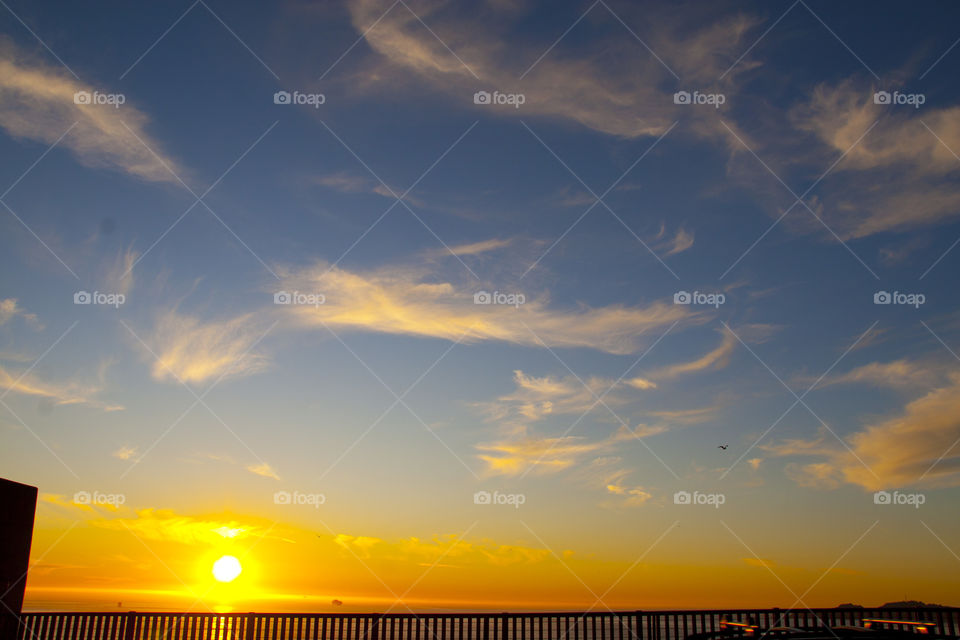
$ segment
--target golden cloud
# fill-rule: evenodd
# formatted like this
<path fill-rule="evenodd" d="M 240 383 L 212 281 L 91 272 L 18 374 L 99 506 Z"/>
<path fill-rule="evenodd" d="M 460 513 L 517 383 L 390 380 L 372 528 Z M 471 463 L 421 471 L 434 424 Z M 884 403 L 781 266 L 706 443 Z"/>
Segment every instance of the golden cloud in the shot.
<path fill-rule="evenodd" d="M 64 135 L 60 144 L 73 152 L 80 162 L 88 166 L 113 168 L 149 181 L 160 182 L 177 182 L 167 167 L 180 174 L 182 170 L 175 161 L 163 154 L 161 145 L 146 132 L 148 117 L 128 101 L 118 108 L 109 105 L 76 103 L 75 95 L 82 92 L 92 95 L 97 89 L 74 78 L 63 71 L 37 62 L 25 60 L 10 43 L 4 43 L 0 51 L 0 126 L 11 136 L 52 144 Z M 138 138 L 155 151 L 150 151 Z"/>
<path fill-rule="evenodd" d="M 101 528 L 124 531 L 129 530 L 139 537 L 151 540 L 176 542 L 191 545 L 219 545 L 226 539 L 240 540 L 250 537 L 258 537 L 266 534 L 267 528 L 259 524 L 244 523 L 232 518 L 193 516 L 183 515 L 167 509 L 148 508 L 136 510 L 135 517 L 91 520 L 90 524 Z"/>
<path fill-rule="evenodd" d="M 788 471 L 795 481 L 803 485 L 832 488 L 843 482 L 858 485 L 870 491 L 918 485 L 937 486 L 960 486 L 960 375 L 952 374 L 949 382 L 932 390 L 908 403 L 900 414 L 870 425 L 846 438 L 849 450 L 838 443 L 834 444 L 823 434 L 814 440 L 791 440 L 761 447 L 774 455 L 819 458 L 816 462 L 804 464 L 792 463 Z"/>
<path fill-rule="evenodd" d="M 515 476 L 531 470 L 537 473 L 550 473 L 570 468 L 587 457 L 614 449 L 620 443 L 655 433 L 656 429 L 641 427 L 636 432 L 622 426 L 618 430 L 605 438 L 589 441 L 577 436 L 546 437 L 530 436 L 511 437 L 498 442 L 476 445 L 477 450 L 483 452 L 477 456 L 487 465 L 486 471 L 487 475 L 502 475 Z"/>
<path fill-rule="evenodd" d="M 254 346 L 266 331 L 261 318 L 254 314 L 245 314 L 230 319 L 204 322 L 197 318 L 171 311 L 160 317 L 153 335 L 151 347 L 158 356 L 152 364 L 152 376 L 157 380 L 178 379 L 187 383 L 200 383 L 223 377 L 236 377 L 259 372 L 267 366 L 267 358 L 255 351 Z"/>
<path fill-rule="evenodd" d="M 124 406 L 102 402 L 96 397 L 102 390 L 102 386 L 89 383 L 76 381 L 62 382 L 51 382 L 40 379 L 34 372 L 28 372 L 20 374 L 8 372 L 4 367 L 0 365 L 0 386 L 10 392 L 25 395 L 34 396 L 47 399 L 58 405 L 82 405 L 109 411 L 123 410 Z"/>
<path fill-rule="evenodd" d="M 318 306 L 290 305 L 282 308 L 298 326 L 339 330 L 357 330 L 438 338 L 469 343 L 484 341 L 501 341 L 531 346 L 570 347 L 588 347 L 614 354 L 634 353 L 651 338 L 651 333 L 681 321 L 699 319 L 684 306 L 656 302 L 644 307 L 618 305 L 596 308 L 582 307 L 573 311 L 550 308 L 545 297 L 528 297 L 523 305 L 474 304 L 474 295 L 484 289 L 478 284 L 471 287 L 437 280 L 425 271 L 392 267 L 366 273 L 353 272 L 321 264 L 301 270 L 278 269 L 284 290 L 323 293 L 327 303 Z"/>

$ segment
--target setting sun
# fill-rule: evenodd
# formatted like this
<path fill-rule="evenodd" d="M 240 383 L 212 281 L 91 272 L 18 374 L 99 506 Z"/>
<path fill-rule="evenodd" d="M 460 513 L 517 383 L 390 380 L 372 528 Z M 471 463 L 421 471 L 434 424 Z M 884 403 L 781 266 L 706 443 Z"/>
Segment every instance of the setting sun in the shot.
<path fill-rule="evenodd" d="M 227 583 L 231 582 L 238 577 L 242 570 L 241 564 L 237 558 L 229 555 L 225 555 L 218 559 L 213 565 L 212 572 L 216 580 L 220 582 Z"/>

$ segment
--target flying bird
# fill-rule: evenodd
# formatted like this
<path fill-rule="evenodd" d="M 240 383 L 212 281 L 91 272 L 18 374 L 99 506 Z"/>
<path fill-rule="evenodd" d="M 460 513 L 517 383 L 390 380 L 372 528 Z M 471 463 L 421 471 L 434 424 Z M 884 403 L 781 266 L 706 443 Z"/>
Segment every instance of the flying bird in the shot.
<path fill-rule="evenodd" d="M 728 448 L 728 445 L 718 445 L 718 448 L 725 450 Z"/>

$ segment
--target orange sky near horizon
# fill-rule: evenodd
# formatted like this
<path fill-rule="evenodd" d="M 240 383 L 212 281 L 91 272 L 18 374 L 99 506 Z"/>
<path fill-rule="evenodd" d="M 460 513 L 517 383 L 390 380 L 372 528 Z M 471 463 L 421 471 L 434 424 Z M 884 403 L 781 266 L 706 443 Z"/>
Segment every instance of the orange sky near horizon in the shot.
<path fill-rule="evenodd" d="M 870 607 L 906 597 L 955 606 L 952 583 L 935 562 L 906 578 L 893 567 L 868 567 L 869 554 L 839 561 L 810 547 L 811 564 L 795 566 L 750 554 L 746 542 L 731 535 L 694 555 L 684 536 L 703 534 L 677 521 L 658 532 L 638 533 L 633 555 L 622 549 L 551 549 L 531 534 L 526 543 L 505 544 L 466 532 L 431 539 L 358 536 L 235 514 L 189 516 L 166 510 L 76 505 L 48 494 L 41 495 L 26 595 L 25 610 L 70 609 L 98 610 L 275 611 L 595 610 L 798 607 L 831 607 L 850 601 Z M 215 581 L 211 571 L 214 561 L 228 553 L 239 558 L 244 571 L 228 585 Z M 68 524 L 64 516 L 68 512 L 77 519 Z"/>

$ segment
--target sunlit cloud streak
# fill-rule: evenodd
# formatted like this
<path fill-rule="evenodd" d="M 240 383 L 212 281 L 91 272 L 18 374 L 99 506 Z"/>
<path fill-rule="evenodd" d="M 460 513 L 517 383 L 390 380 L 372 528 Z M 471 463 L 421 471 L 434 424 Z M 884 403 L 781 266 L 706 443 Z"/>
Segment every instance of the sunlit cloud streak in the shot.
<path fill-rule="evenodd" d="M 874 421 L 846 438 L 849 450 L 824 432 L 814 439 L 791 439 L 760 446 L 771 455 L 801 459 L 814 458 L 813 462 L 796 462 L 788 469 L 793 479 L 804 486 L 834 488 L 846 482 L 870 490 L 915 486 L 960 486 L 960 451 L 957 444 L 960 439 L 960 376 L 951 373 L 948 381 L 910 402 L 896 415 Z"/>
<path fill-rule="evenodd" d="M 81 163 L 94 167 L 109 167 L 151 182 L 178 182 L 171 171 L 179 175 L 185 173 L 179 164 L 162 151 L 163 147 L 147 132 L 149 117 L 129 100 L 120 105 L 84 103 L 81 98 L 75 101 L 76 94 L 108 94 L 109 91 L 81 82 L 60 69 L 27 58 L 7 40 L 0 44 L 0 127 L 13 137 L 29 139 L 47 144 L 56 143 L 71 150 Z"/>
<path fill-rule="evenodd" d="M 569 347 L 587 347 L 614 354 L 634 353 L 656 337 L 653 332 L 665 329 L 675 322 L 699 322 L 699 316 L 680 305 L 657 301 L 643 306 L 613 305 L 593 308 L 585 306 L 569 310 L 552 307 L 546 296 L 525 296 L 525 302 L 517 306 L 475 303 L 474 296 L 485 289 L 478 283 L 473 285 L 443 281 L 426 270 L 398 267 L 385 268 L 367 272 L 350 271 L 321 263 L 309 268 L 278 270 L 284 290 L 323 294 L 326 303 L 318 305 L 290 305 L 281 307 L 295 325 L 304 328 L 365 331 L 436 338 L 464 342 L 499 341 L 530 346 Z"/>

